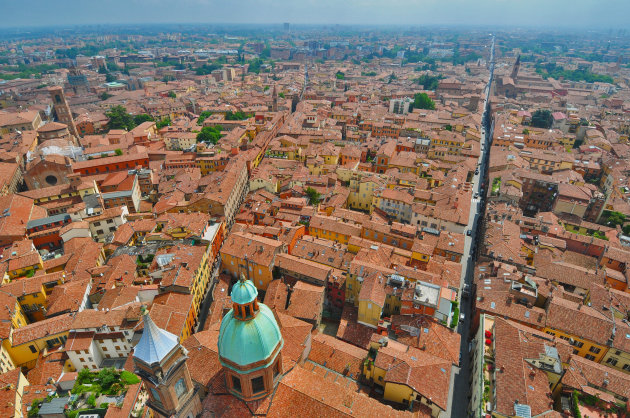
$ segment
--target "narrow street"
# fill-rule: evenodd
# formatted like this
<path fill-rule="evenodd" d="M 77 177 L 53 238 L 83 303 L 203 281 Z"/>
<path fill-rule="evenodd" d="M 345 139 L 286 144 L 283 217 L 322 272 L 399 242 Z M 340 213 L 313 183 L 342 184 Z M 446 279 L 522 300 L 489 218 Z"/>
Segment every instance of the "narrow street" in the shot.
<path fill-rule="evenodd" d="M 478 174 L 475 174 L 472 180 L 473 186 L 473 197 L 469 216 L 468 229 L 472 231 L 470 236 L 465 235 L 464 257 L 462 261 L 462 271 L 460 285 L 460 313 L 464 315 L 458 326 L 458 331 L 461 335 L 460 358 L 460 367 L 452 369 L 451 383 L 449 399 L 448 413 L 450 417 L 456 418 L 468 416 L 468 406 L 470 390 L 470 371 L 469 338 L 472 301 L 470 293 L 472 289 L 473 276 L 475 261 L 474 255 L 478 244 L 478 230 L 485 208 L 484 194 L 481 190 L 487 169 L 492 131 L 489 119 L 489 106 L 488 102 L 493 79 L 495 38 L 493 34 L 490 57 L 490 72 L 483 103 L 484 109 L 481 130 L 482 135 L 481 142 L 481 150 L 478 165 Z M 469 289 L 469 297 L 463 297 L 465 288 Z"/>

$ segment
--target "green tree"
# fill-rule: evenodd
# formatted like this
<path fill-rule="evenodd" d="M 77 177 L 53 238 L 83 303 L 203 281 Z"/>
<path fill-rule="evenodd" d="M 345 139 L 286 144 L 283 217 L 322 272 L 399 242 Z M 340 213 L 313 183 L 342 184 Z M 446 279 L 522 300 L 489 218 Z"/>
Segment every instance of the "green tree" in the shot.
<path fill-rule="evenodd" d="M 140 115 L 135 115 L 133 120 L 136 125 L 139 125 L 145 122 L 150 121 L 154 121 L 154 118 L 151 116 L 147 114 L 138 114 Z"/>
<path fill-rule="evenodd" d="M 108 62 L 110 63 L 107 63 L 108 69 L 110 71 L 116 72 L 117 71 L 121 71 L 121 68 L 116 64 L 112 62 Z"/>
<path fill-rule="evenodd" d="M 280 92 L 278 95 L 278 97 L 283 98 L 284 100 L 285 96 L 284 92 Z"/>
<path fill-rule="evenodd" d="M 79 371 L 77 376 L 78 378 L 78 382 L 79 384 L 90 383 L 92 382 L 93 376 L 92 372 L 87 368 L 84 368 Z"/>
<path fill-rule="evenodd" d="M 115 149 L 115 155 L 119 156 L 122 155 L 123 155 L 123 151 L 120 149 Z"/>
<path fill-rule="evenodd" d="M 624 225 L 622 229 L 624 235 L 629 236 L 630 236 L 630 224 L 626 225 Z"/>
<path fill-rule="evenodd" d="M 531 125 L 538 128 L 550 129 L 553 122 L 553 118 L 550 110 L 544 109 L 537 109 L 532 115 L 531 121 Z"/>
<path fill-rule="evenodd" d="M 221 131 L 222 127 L 219 125 L 212 127 L 208 126 L 201 129 L 196 138 L 198 142 L 210 142 L 216 144 L 222 136 Z"/>
<path fill-rule="evenodd" d="M 613 211 L 609 212 L 608 211 L 604 214 L 606 215 L 607 214 L 605 222 L 607 226 L 614 227 L 617 225 L 622 225 L 624 224 L 626 219 L 626 215 L 620 212 Z"/>
<path fill-rule="evenodd" d="M 527 135 L 531 132 L 526 128 L 524 129 L 523 129 L 522 133 L 525 135 Z"/>
<path fill-rule="evenodd" d="M 99 383 L 100 387 L 105 391 L 109 390 L 113 384 L 117 382 L 119 377 L 116 370 L 112 367 L 110 368 L 105 368 L 100 371 L 97 376 Z"/>
<path fill-rule="evenodd" d="M 109 119 L 109 129 L 124 129 L 129 130 L 133 129 L 136 125 L 132 116 L 127 112 L 125 106 L 118 105 L 113 107 L 105 114 Z"/>
<path fill-rule="evenodd" d="M 214 70 L 218 70 L 222 66 L 215 64 L 205 64 L 195 69 L 195 74 L 200 75 L 207 75 L 214 71 Z"/>
<path fill-rule="evenodd" d="M 209 111 L 203 111 L 199 116 L 197 121 L 197 125 L 201 126 L 202 125 L 204 120 L 213 114 Z"/>
<path fill-rule="evenodd" d="M 245 113 L 240 111 L 234 112 L 228 111 L 225 115 L 225 120 L 231 120 L 229 121 L 236 120 L 244 120 L 248 118 L 248 117 Z"/>
<path fill-rule="evenodd" d="M 170 98 L 175 98 L 177 97 L 175 92 L 171 91 L 169 91 L 167 95 Z"/>
<path fill-rule="evenodd" d="M 452 131 L 452 125 L 448 124 L 447 123 L 444 127 L 444 129 L 448 131 Z"/>
<path fill-rule="evenodd" d="M 345 79 L 345 73 L 340 71 L 338 71 L 335 75 L 336 78 L 340 80 Z"/>
<path fill-rule="evenodd" d="M 109 73 L 107 73 L 106 76 L 106 82 L 112 82 L 116 81 L 116 77 L 113 75 Z"/>
<path fill-rule="evenodd" d="M 574 416 L 577 418 L 582 418 L 581 412 L 579 406 L 579 402 L 578 393 L 575 389 L 572 393 L 572 404 Z"/>
<path fill-rule="evenodd" d="M 170 117 L 167 116 L 156 123 L 156 127 L 157 129 L 161 129 L 164 127 L 169 126 L 171 125 L 171 121 Z"/>
<path fill-rule="evenodd" d="M 305 191 L 309 199 L 309 204 L 313 205 L 317 205 L 320 201 L 320 193 L 318 192 L 314 189 L 310 187 L 308 187 Z"/>
<path fill-rule="evenodd" d="M 259 74 L 261 70 L 261 67 L 264 63 L 262 59 L 258 58 L 249 61 L 248 71 L 246 72 L 250 73 L 254 73 Z"/>
<path fill-rule="evenodd" d="M 88 397 L 87 402 L 87 403 L 90 407 L 94 408 L 96 405 L 96 397 L 93 393 Z"/>
<path fill-rule="evenodd" d="M 433 100 L 425 93 L 418 93 L 414 95 L 413 109 L 422 109 L 435 110 L 435 104 Z"/>
<path fill-rule="evenodd" d="M 443 75 L 439 75 L 433 76 L 428 74 L 424 74 L 415 80 L 418 84 L 422 85 L 424 90 L 436 90 L 438 86 L 439 82 L 439 80 L 443 79 Z"/>
<path fill-rule="evenodd" d="M 104 92 L 99 95 L 99 98 L 104 101 L 113 96 L 111 95 L 113 94 L 106 93 L 108 92 Z"/>
<path fill-rule="evenodd" d="M 44 399 L 35 399 L 31 402 L 31 406 L 29 411 L 28 412 L 27 416 L 30 418 L 34 418 L 39 416 L 39 407 L 44 401 Z"/>
<path fill-rule="evenodd" d="M 562 78 L 566 80 L 575 81 L 584 81 L 589 83 L 600 82 L 613 84 L 615 80 L 611 77 L 612 76 L 594 73 L 587 69 L 566 70 L 561 66 L 557 65 L 555 62 L 543 63 L 545 64 L 540 63 L 536 65 L 536 72 L 546 79 L 549 77 L 556 79 Z"/>

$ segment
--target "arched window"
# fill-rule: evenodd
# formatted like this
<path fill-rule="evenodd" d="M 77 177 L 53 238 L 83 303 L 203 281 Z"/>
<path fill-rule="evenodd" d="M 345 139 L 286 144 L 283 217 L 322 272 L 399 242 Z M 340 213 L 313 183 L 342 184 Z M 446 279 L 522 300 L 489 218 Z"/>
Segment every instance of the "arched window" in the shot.
<path fill-rule="evenodd" d="M 177 397 L 180 398 L 186 393 L 187 387 L 186 389 L 186 384 L 184 378 L 181 378 L 176 382 L 175 387 L 175 392 Z"/>

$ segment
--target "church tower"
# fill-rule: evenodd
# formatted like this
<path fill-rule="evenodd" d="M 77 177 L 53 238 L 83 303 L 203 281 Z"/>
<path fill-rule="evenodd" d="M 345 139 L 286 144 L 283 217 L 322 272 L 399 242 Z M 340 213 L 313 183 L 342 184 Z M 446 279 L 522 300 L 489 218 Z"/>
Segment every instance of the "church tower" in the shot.
<path fill-rule="evenodd" d="M 514 64 L 511 75 L 512 80 L 516 83 L 516 81 L 520 67 L 520 54 L 519 54 Z"/>
<path fill-rule="evenodd" d="M 52 99 L 53 103 L 54 111 L 57 117 L 58 121 L 67 125 L 69 131 L 74 137 L 78 139 L 79 135 L 74 121 L 72 115 L 70 108 L 66 100 L 64 92 L 62 86 L 55 86 L 48 89 Z"/>
<path fill-rule="evenodd" d="M 144 329 L 140 340 L 134 350 L 133 358 L 136 372 L 142 379 L 150 394 L 147 404 L 158 417 L 171 417 L 194 418 L 201 412 L 201 404 L 198 392 L 192 380 L 186 364 L 187 351 L 179 342 L 178 337 L 171 333 L 157 327 L 143 306 L 143 313 Z"/>
<path fill-rule="evenodd" d="M 253 283 L 242 275 L 240 280 L 233 286 L 231 296 L 233 307 L 222 319 L 218 342 L 219 360 L 225 371 L 226 387 L 231 394 L 247 402 L 261 399 L 273 392 L 283 371 L 282 366 L 282 353 L 283 341 L 280 329 L 273 313 L 268 307 L 257 301 L 257 289 Z"/>

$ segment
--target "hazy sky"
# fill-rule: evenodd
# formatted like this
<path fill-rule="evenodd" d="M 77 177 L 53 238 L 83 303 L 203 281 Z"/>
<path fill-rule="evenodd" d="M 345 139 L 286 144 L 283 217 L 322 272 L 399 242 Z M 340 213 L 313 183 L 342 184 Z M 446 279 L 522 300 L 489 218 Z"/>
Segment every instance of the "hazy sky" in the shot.
<path fill-rule="evenodd" d="M 522 26 L 575 27 L 584 29 L 614 27 L 629 27 L 630 0 L 287 0 L 41 0 L 0 0 L 0 21 L 2 26 L 37 26 L 54 24 L 63 25 L 105 23 L 274 23 L 289 22 L 294 23 L 385 24 L 423 25 L 431 24 L 514 25 Z"/>

